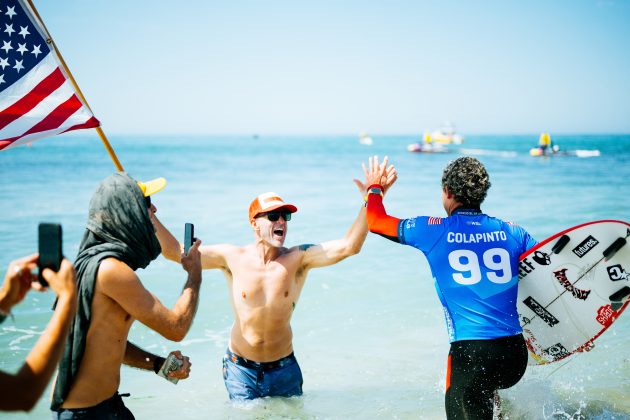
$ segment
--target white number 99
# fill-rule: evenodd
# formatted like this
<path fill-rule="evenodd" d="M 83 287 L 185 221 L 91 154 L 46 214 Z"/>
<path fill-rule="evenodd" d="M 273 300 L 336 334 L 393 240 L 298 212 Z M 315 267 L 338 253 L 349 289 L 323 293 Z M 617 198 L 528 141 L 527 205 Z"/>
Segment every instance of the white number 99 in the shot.
<path fill-rule="evenodd" d="M 465 285 L 470 285 L 478 283 L 482 278 L 481 268 L 477 254 L 469 250 L 455 250 L 448 254 L 449 263 L 452 268 L 459 272 L 452 275 L 455 282 Z M 487 274 L 488 279 L 494 283 L 503 284 L 509 282 L 512 278 L 512 274 L 509 254 L 504 248 L 491 248 L 484 252 L 482 257 L 484 265 L 489 271 Z M 468 275 L 461 274 L 468 273 Z"/>
<path fill-rule="evenodd" d="M 453 278 L 456 282 L 465 285 L 471 285 L 481 281 L 481 272 L 477 256 L 473 251 L 467 250 L 455 250 L 448 254 L 449 262 L 452 268 L 460 272 L 468 272 L 469 276 L 465 276 L 461 273 L 454 273 Z"/>

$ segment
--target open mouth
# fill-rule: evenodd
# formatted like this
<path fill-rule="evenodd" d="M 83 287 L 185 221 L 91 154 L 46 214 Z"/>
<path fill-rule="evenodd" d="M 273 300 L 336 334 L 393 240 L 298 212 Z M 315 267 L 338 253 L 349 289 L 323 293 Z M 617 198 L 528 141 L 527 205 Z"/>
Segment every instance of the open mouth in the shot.
<path fill-rule="evenodd" d="M 285 232 L 284 233 L 284 229 L 283 229 L 278 228 L 273 230 L 273 234 L 276 236 L 283 237 Z"/>

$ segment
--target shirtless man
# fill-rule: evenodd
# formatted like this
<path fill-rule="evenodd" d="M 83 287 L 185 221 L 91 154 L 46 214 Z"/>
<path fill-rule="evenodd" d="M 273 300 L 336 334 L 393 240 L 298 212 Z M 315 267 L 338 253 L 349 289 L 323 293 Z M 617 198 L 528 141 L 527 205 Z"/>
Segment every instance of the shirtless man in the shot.
<path fill-rule="evenodd" d="M 172 309 L 166 308 L 153 294 L 146 290 L 134 270 L 144 268 L 159 255 L 161 251 L 149 213 L 156 211 L 150 200 L 150 195 L 160 190 L 166 182 L 140 184 L 124 173 L 116 173 L 103 181 L 91 199 L 86 232 L 80 245 L 76 263 L 79 306 L 65 347 L 53 393 L 51 408 L 54 419 L 71 419 L 76 418 L 107 419 L 111 418 L 132 419 L 133 415 L 124 405 L 117 391 L 120 383 L 120 367 L 122 363 L 141 369 L 158 372 L 166 359 L 144 351 L 127 341 L 130 326 L 136 319 L 171 341 L 181 341 L 191 326 L 197 306 L 201 279 L 201 267 L 198 240 L 187 254 L 181 256 L 182 265 L 188 274 L 182 293 Z M 178 351 L 172 352 L 182 363 L 181 367 L 168 375 L 180 379 L 188 378 L 190 369 L 189 359 Z"/>
<path fill-rule="evenodd" d="M 223 360 L 224 381 L 231 400 L 245 400 L 270 396 L 296 396 L 302 394 L 302 374 L 293 352 L 290 320 L 310 269 L 332 265 L 360 251 L 367 234 L 367 227 L 364 206 L 343 238 L 315 245 L 309 244 L 287 248 L 283 246 L 288 232 L 288 223 L 297 209 L 294 205 L 286 203 L 276 193 L 264 193 L 253 199 L 249 209 L 249 221 L 254 233 L 254 242 L 244 246 L 223 244 L 200 247 L 202 269 L 221 269 L 227 280 L 234 316 L 229 345 Z M 155 217 L 158 238 L 162 246 L 163 255 L 168 259 L 180 262 L 181 245 Z M 387 187 L 396 179 L 394 168 L 387 168 L 387 159 L 378 168 L 382 176 L 382 184 Z M 363 196 L 366 186 L 358 180 L 354 180 Z"/>

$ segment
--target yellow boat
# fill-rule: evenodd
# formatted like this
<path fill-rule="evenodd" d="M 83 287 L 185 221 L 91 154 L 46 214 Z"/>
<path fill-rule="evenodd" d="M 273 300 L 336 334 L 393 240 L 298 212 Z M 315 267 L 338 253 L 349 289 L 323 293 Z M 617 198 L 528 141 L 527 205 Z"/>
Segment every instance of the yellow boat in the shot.
<path fill-rule="evenodd" d="M 455 125 L 447 121 L 439 130 L 435 130 L 432 132 L 430 134 L 432 142 L 440 144 L 459 144 L 463 143 L 464 139 L 460 134 L 457 134 L 456 130 Z"/>

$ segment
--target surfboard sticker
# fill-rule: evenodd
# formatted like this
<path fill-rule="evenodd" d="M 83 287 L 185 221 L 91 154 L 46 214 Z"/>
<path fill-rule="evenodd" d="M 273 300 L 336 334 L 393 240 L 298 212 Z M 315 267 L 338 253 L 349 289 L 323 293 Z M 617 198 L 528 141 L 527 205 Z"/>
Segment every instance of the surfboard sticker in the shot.
<path fill-rule="evenodd" d="M 529 365 L 544 364 L 561 360 L 577 352 L 590 351 L 594 346 L 594 342 L 622 313 L 629 304 L 630 292 L 630 223 L 613 220 L 602 220 L 579 225 L 553 235 L 525 253 L 520 257 L 519 274 L 519 288 L 517 305 L 520 321 L 529 351 Z"/>

